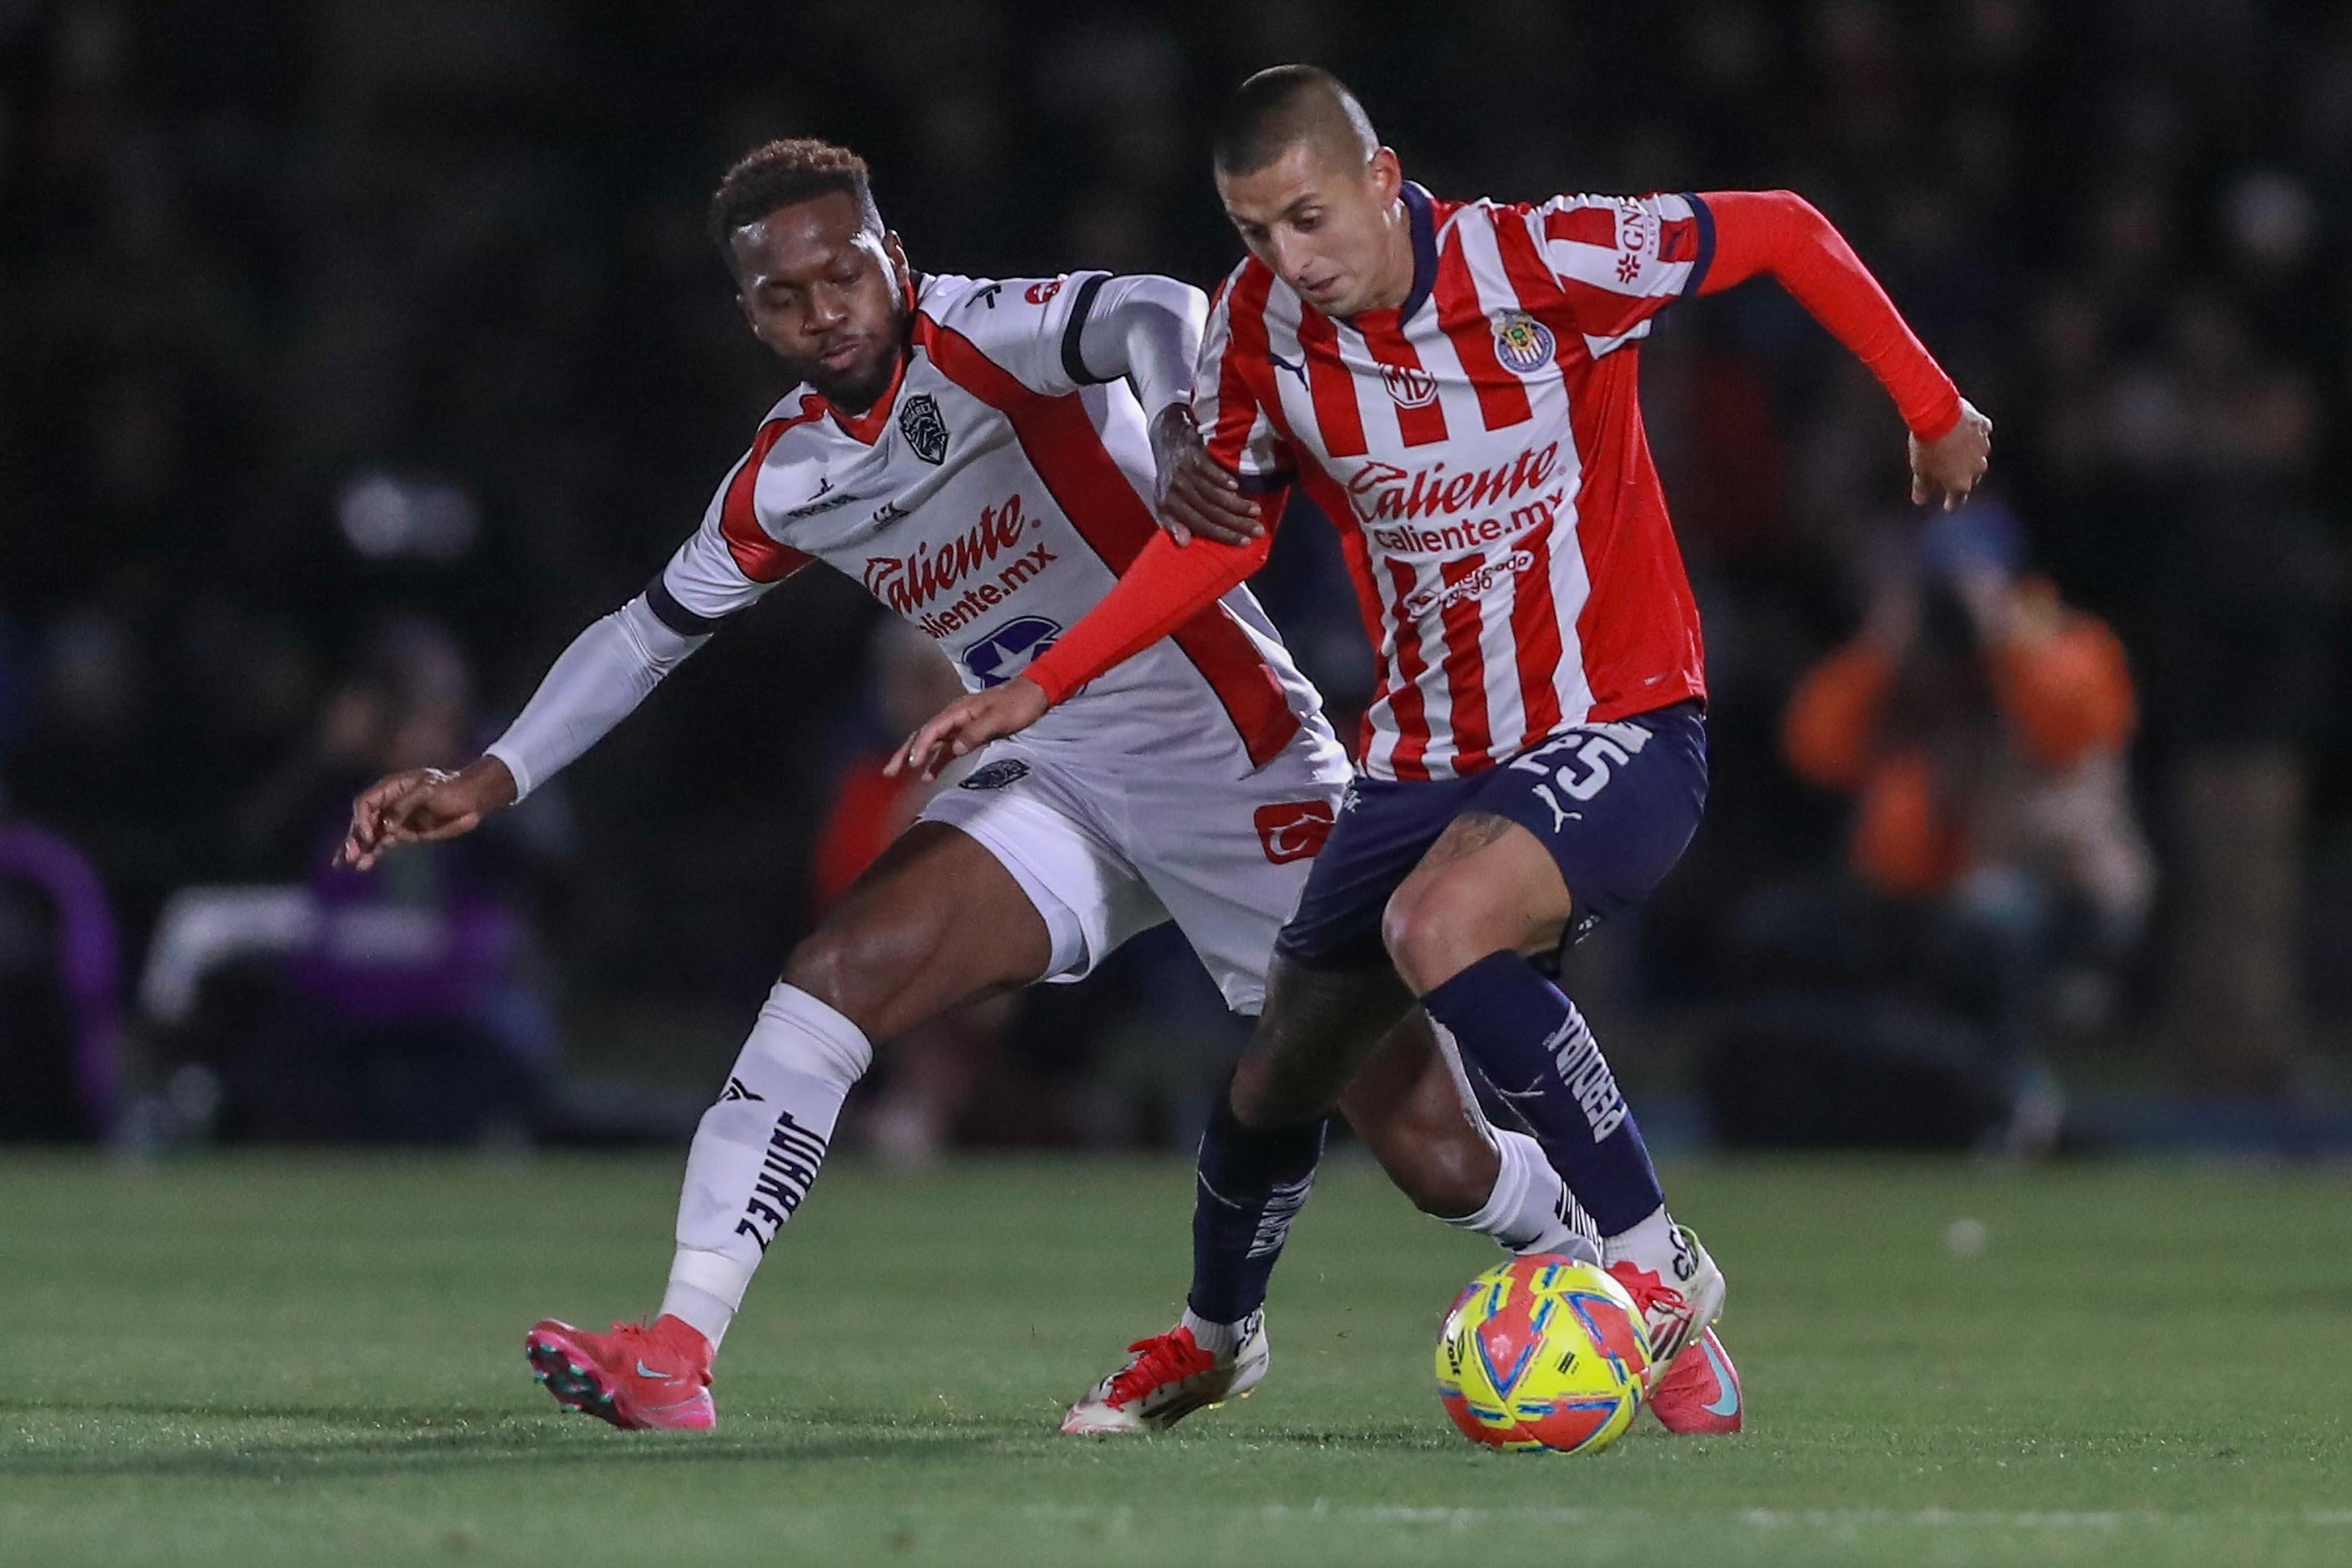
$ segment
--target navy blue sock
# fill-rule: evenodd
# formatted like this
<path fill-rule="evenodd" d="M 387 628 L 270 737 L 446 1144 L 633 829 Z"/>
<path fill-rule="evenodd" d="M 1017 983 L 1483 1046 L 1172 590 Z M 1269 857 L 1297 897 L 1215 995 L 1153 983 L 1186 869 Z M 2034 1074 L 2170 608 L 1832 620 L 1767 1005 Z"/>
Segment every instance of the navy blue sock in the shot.
<path fill-rule="evenodd" d="M 1462 1052 L 1524 1117 L 1575 1197 L 1606 1237 L 1622 1233 L 1663 1206 L 1663 1193 L 1639 1129 L 1587 1024 L 1570 1000 L 1526 960 L 1509 952 L 1495 952 L 1421 998 L 1428 1015 L 1453 1035 Z"/>
<path fill-rule="evenodd" d="M 1199 1150 L 1193 1223 L 1194 1267 L 1188 1304 L 1198 1317 L 1215 1322 L 1237 1322 L 1264 1305 L 1270 1278 L 1295 1216 L 1306 1200 L 1325 1141 L 1328 1117 L 1288 1128 L 1252 1129 L 1234 1116 L 1228 1091 L 1220 1092 Z"/>

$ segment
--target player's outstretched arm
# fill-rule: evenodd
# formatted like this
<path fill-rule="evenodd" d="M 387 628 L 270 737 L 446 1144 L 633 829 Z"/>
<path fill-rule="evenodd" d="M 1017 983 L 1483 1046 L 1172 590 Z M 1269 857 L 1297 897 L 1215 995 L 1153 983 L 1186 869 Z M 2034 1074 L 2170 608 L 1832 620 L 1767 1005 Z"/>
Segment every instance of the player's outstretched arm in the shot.
<path fill-rule="evenodd" d="M 443 841 L 469 832 L 491 813 L 512 803 L 518 793 L 514 779 L 502 760 L 487 755 L 456 774 L 431 768 L 408 769 L 387 776 L 355 798 L 351 825 L 334 857 L 334 865 L 362 872 L 372 869 L 383 855 L 404 844 Z"/>
<path fill-rule="evenodd" d="M 1960 400 L 1960 418 L 1949 431 L 1931 441 L 1924 441 L 1915 433 L 1909 437 L 1908 449 L 1912 475 L 1911 499 L 1915 505 L 1927 505 L 1940 498 L 1944 510 L 1953 510 L 1962 504 L 1989 468 L 1992 422 L 1964 398 Z"/>
<path fill-rule="evenodd" d="M 1989 465 L 1991 422 L 1966 401 L 1919 340 L 1845 239 L 1816 208 L 1790 191 L 1706 193 L 1700 198 L 1713 216 L 1716 248 L 1699 291 L 1711 294 L 1761 274 L 1771 276 L 1861 361 L 1890 392 L 1908 427 L 1913 502 L 1955 507 L 1973 490 Z"/>
<path fill-rule="evenodd" d="M 338 866 L 366 872 L 391 851 L 409 843 L 436 841 L 469 832 L 489 815 L 512 804 L 583 753 L 636 707 L 667 674 L 709 638 L 676 631 L 642 595 L 584 630 L 557 659 L 521 713 L 482 757 L 457 773 L 415 768 L 386 777 L 355 799 L 352 824 L 333 860 Z"/>

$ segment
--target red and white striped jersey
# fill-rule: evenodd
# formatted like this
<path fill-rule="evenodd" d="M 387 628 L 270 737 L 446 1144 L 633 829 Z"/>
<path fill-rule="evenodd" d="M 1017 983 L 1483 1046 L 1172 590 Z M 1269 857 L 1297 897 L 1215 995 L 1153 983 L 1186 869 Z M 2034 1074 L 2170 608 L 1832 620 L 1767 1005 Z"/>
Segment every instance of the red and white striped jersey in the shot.
<path fill-rule="evenodd" d="M 1098 601 L 1157 530 L 1149 502 L 1154 472 L 1142 411 L 1127 383 L 1090 373 L 1077 350 L 1087 311 L 1106 274 L 998 281 L 927 275 L 916 291 L 911 349 L 888 391 L 864 414 L 849 415 L 802 387 L 772 409 L 748 455 L 717 490 L 699 530 L 681 546 L 647 593 L 653 612 L 683 635 L 705 632 L 815 558 L 845 572 L 940 644 L 973 691 L 1013 678 Z M 1164 755 L 1179 740 L 1230 757 L 1237 777 L 1274 758 L 1303 726 L 1323 730 L 1317 693 L 1294 666 L 1271 623 L 1246 589 L 1234 589 L 1145 653 L 1095 681 L 1028 732 L 1031 744 L 1067 744 L 1095 754 Z"/>
<path fill-rule="evenodd" d="M 1365 724 L 1360 765 L 1375 779 L 1437 779 L 1482 770 L 1570 725 L 1621 718 L 1705 695 L 1699 621 L 1644 436 L 1632 351 L 1661 306 L 1699 288 L 1714 249 L 1712 215 L 1695 195 L 1561 196 L 1538 204 L 1441 201 L 1406 185 L 1416 260 L 1413 289 L 1403 306 L 1337 320 L 1318 313 L 1253 257 L 1220 287 L 1203 339 L 1193 409 L 1212 455 L 1255 488 L 1299 483 L 1339 530 L 1381 674 Z"/>

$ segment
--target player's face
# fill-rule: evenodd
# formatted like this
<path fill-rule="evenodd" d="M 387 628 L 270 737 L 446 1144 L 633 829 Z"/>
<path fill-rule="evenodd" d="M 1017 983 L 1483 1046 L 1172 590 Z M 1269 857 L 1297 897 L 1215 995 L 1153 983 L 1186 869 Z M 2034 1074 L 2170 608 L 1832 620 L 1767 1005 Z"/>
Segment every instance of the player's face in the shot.
<path fill-rule="evenodd" d="M 1326 157 L 1312 144 L 1300 141 L 1264 168 L 1246 174 L 1216 173 L 1217 184 L 1229 217 L 1249 250 L 1323 315 L 1340 317 L 1403 303 L 1412 285 L 1412 252 L 1407 216 L 1399 197 L 1402 177 L 1396 155 L 1383 147 L 1362 163 Z"/>
<path fill-rule="evenodd" d="M 845 193 L 831 192 L 777 210 L 734 231 L 730 241 L 743 312 L 755 335 L 782 359 L 791 371 L 836 405 L 854 413 L 869 408 L 887 388 L 906 338 L 906 260 L 896 233 L 877 234 L 863 225 L 858 203 Z"/>

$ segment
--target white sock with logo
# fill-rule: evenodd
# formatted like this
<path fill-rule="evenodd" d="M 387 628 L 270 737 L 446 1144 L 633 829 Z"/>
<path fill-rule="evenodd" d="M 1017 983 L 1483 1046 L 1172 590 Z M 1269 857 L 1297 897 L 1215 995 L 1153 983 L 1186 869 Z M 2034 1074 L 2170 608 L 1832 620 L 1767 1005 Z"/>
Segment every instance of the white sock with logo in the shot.
<path fill-rule="evenodd" d="M 1237 1350 L 1249 1327 L 1250 1320 L 1246 1318 L 1237 1322 L 1224 1323 L 1204 1319 L 1196 1314 L 1188 1303 L 1180 1319 L 1180 1326 L 1192 1331 L 1196 1345 L 1222 1360 L 1230 1359 Z"/>
<path fill-rule="evenodd" d="M 872 1062 L 872 1044 L 852 1021 L 808 992 L 781 982 L 772 989 L 718 1102 L 704 1113 L 689 1151 L 677 1222 L 677 1249 L 660 1312 L 682 1318 L 718 1348 L 767 1249 L 805 1197 L 823 1162 L 847 1092 Z"/>
<path fill-rule="evenodd" d="M 1607 1265 L 1628 1260 L 1638 1268 L 1656 1273 L 1663 1282 L 1677 1283 L 1676 1260 L 1679 1252 L 1675 1224 L 1663 1205 L 1627 1230 L 1603 1239 L 1602 1252 Z"/>
<path fill-rule="evenodd" d="M 1517 1132 L 1495 1128 L 1500 1159 L 1496 1182 L 1486 1204 L 1472 1215 L 1448 1219 L 1447 1224 L 1491 1238 L 1506 1249 L 1523 1255 L 1555 1253 L 1580 1261 L 1598 1263 L 1601 1258 L 1590 1224 L 1533 1138 Z"/>

